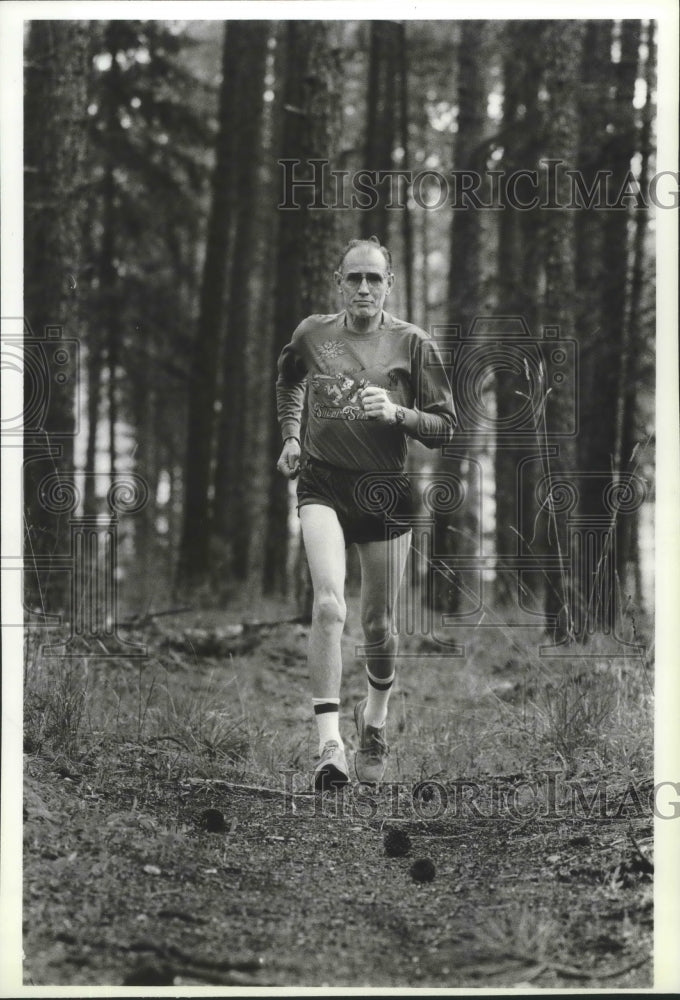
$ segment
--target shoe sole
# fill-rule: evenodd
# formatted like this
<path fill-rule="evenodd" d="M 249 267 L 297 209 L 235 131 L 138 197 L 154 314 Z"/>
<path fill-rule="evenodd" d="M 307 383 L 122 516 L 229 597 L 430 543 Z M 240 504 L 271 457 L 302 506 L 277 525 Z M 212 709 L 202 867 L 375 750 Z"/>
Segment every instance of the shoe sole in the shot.
<path fill-rule="evenodd" d="M 335 790 L 349 783 L 349 775 L 333 765 L 329 765 L 316 772 L 315 777 L 315 791 L 320 792 Z"/>

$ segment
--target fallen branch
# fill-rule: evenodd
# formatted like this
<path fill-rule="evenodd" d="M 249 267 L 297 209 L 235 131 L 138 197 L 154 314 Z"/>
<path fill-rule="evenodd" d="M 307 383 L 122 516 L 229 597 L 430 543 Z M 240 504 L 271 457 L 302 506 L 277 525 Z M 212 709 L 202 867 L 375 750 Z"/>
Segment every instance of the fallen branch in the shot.
<path fill-rule="evenodd" d="M 264 963 L 262 958 L 231 960 L 213 960 L 206 958 L 202 958 L 184 951 L 176 945 L 171 944 L 161 949 L 165 956 L 174 958 L 195 968 L 199 967 L 207 969 L 252 972 L 262 970 Z"/>
<path fill-rule="evenodd" d="M 131 942 L 126 950 L 133 952 L 151 952 L 163 960 L 165 974 L 174 980 L 177 976 L 200 980 L 215 985 L 258 986 L 268 985 L 252 975 L 262 971 L 264 966 L 264 959 L 213 960 L 189 954 L 175 945 L 158 945 L 154 942 L 145 940 L 141 942 Z"/>
<path fill-rule="evenodd" d="M 174 944 L 158 944 L 151 940 L 144 939 L 127 945 L 120 945 L 124 950 L 132 952 L 151 952 L 166 960 L 174 959 L 195 970 L 200 969 L 210 969 L 218 971 L 254 972 L 259 971 L 264 967 L 264 961 L 261 957 L 245 959 L 227 959 L 215 960 L 190 954 Z"/>
<path fill-rule="evenodd" d="M 235 783 L 224 779 L 189 777 L 184 781 L 193 786 L 212 786 L 221 788 L 240 794 L 249 794 L 264 798 L 298 798 L 303 796 L 313 798 L 315 793 L 311 791 L 307 792 L 269 788 Z"/>
<path fill-rule="evenodd" d="M 650 961 L 649 956 L 640 956 L 629 964 L 613 969 L 600 970 L 596 969 L 589 970 L 548 960 L 544 960 L 537 963 L 536 959 L 525 954 L 508 951 L 501 954 L 499 956 L 527 966 L 526 970 L 517 969 L 517 974 L 522 975 L 524 980 L 531 981 L 537 978 L 545 972 L 551 971 L 569 978 L 588 979 L 601 979 L 617 977 Z M 459 970 L 469 975 L 483 975 L 490 976 L 512 971 L 507 965 L 501 965 L 497 963 L 463 967 Z"/>
<path fill-rule="evenodd" d="M 246 621 L 241 623 L 245 632 L 250 631 L 287 624 L 294 624 L 309 625 L 310 621 L 309 616 L 300 615 L 294 617 L 265 621 Z"/>
<path fill-rule="evenodd" d="M 152 613 L 134 615 L 131 619 L 117 623 L 119 627 L 124 627 L 129 628 L 142 626 L 147 624 L 156 618 L 166 616 L 197 610 L 191 607 L 178 607 L 164 610 Z"/>

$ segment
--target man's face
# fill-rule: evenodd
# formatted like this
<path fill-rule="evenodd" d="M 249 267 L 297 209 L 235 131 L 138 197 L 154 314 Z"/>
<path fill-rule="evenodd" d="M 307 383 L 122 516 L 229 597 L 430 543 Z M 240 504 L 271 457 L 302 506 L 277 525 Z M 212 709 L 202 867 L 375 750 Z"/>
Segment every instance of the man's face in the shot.
<path fill-rule="evenodd" d="M 392 286 L 394 278 L 389 274 L 386 262 L 378 247 L 359 246 L 351 249 L 346 255 L 339 271 L 335 272 L 335 279 L 343 301 L 343 305 L 352 320 L 366 321 L 380 315 L 386 298 Z"/>

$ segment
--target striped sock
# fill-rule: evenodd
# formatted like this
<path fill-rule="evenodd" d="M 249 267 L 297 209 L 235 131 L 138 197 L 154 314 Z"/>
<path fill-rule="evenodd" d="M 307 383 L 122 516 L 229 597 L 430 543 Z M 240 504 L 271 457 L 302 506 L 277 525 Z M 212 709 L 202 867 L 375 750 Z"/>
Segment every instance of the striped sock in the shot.
<path fill-rule="evenodd" d="M 396 670 L 387 678 L 375 677 L 366 665 L 366 671 L 368 683 L 368 696 L 364 714 L 366 724 L 376 727 L 381 727 L 386 722 L 388 702 L 391 690 L 396 674 Z"/>
<path fill-rule="evenodd" d="M 328 740 L 335 740 L 343 747 L 343 743 L 339 731 L 339 698 L 312 698 L 313 709 L 316 719 L 319 738 L 319 753 L 323 752 L 323 747 Z"/>

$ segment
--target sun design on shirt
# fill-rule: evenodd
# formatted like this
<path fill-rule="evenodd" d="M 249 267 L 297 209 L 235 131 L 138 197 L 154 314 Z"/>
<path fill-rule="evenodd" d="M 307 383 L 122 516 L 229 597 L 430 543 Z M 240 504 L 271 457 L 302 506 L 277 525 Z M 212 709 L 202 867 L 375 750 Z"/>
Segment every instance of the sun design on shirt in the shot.
<path fill-rule="evenodd" d="M 346 348 L 344 344 L 338 340 L 328 339 L 319 348 L 320 353 L 325 360 L 333 359 L 346 353 Z"/>

